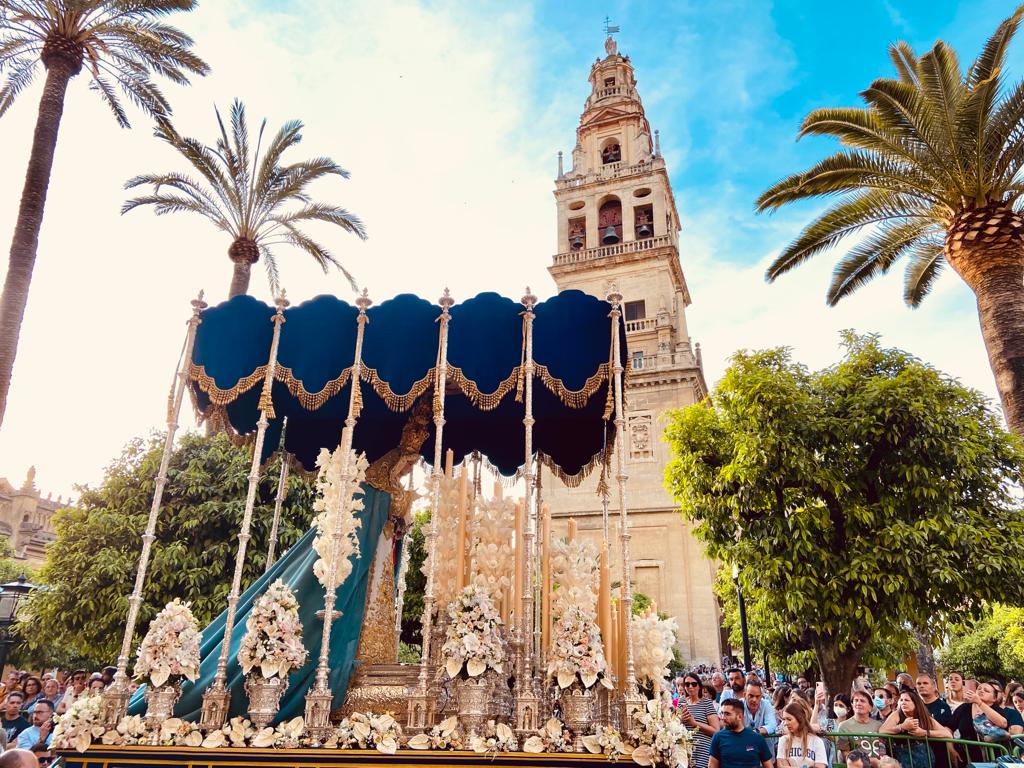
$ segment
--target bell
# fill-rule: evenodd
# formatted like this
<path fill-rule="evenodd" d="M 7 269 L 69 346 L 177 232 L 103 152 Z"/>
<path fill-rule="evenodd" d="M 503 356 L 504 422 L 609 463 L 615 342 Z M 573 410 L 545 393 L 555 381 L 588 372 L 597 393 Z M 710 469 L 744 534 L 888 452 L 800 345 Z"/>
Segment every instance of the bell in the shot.
<path fill-rule="evenodd" d="M 606 229 L 601 242 L 606 245 L 614 244 L 619 242 L 619 237 L 616 232 L 616 228 L 610 224 Z"/>
<path fill-rule="evenodd" d="M 571 249 L 575 251 L 576 250 L 580 250 L 583 246 L 583 238 L 579 235 L 577 235 L 572 238 L 571 243 Z"/>
<path fill-rule="evenodd" d="M 642 223 L 638 229 L 637 233 L 639 238 L 645 238 L 649 237 L 653 234 L 650 225 L 646 223 Z"/>

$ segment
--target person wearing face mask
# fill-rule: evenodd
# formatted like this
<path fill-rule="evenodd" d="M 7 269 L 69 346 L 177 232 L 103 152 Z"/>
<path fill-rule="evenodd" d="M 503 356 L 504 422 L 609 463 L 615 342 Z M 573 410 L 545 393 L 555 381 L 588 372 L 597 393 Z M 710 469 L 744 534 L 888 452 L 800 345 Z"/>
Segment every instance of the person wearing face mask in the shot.
<path fill-rule="evenodd" d="M 852 716 L 844 720 L 838 727 L 837 731 L 841 734 L 854 734 L 858 738 L 840 738 L 837 743 L 839 749 L 845 753 L 856 750 L 866 753 L 870 759 L 870 765 L 863 768 L 878 768 L 879 759 L 885 754 L 881 739 L 870 736 L 878 733 L 882 723 L 871 716 L 874 703 L 873 698 L 870 694 L 862 690 L 856 690 L 851 697 Z"/>
<path fill-rule="evenodd" d="M 893 710 L 893 700 L 890 692 L 886 687 L 875 688 L 872 702 L 874 706 L 875 710 L 871 717 L 880 722 L 884 722 L 885 720 Z"/>
<path fill-rule="evenodd" d="M 838 694 L 834 697 L 832 710 L 835 714 L 835 721 L 836 727 L 849 718 L 852 712 L 852 707 L 850 697 L 844 694 Z"/>

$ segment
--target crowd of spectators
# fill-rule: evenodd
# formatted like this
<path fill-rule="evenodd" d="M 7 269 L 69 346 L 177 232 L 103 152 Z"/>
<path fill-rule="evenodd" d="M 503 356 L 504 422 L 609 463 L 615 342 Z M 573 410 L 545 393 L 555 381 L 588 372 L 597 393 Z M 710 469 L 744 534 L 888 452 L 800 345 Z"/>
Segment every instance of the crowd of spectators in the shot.
<path fill-rule="evenodd" d="M 54 759 L 50 748 L 52 740 L 55 715 L 63 714 L 77 698 L 100 694 L 113 680 L 115 667 L 106 667 L 102 671 L 90 673 L 83 669 L 62 673 L 45 673 L 40 676 L 14 670 L 9 671 L 0 688 L 0 767 L 26 765 L 50 766 Z M 13 759 L 4 760 L 5 756 Z"/>
<path fill-rule="evenodd" d="M 857 677 L 849 693 L 828 694 L 823 684 L 802 676 L 791 682 L 779 675 L 769 683 L 756 671 L 747 673 L 735 666 L 722 671 L 702 668 L 676 678 L 665 695 L 694 734 L 693 768 L 824 768 L 844 761 L 849 768 L 963 768 L 969 763 L 995 762 L 989 743 L 1010 747 L 1010 739 L 1024 733 L 1024 686 L 1014 681 L 1004 687 L 999 681 L 967 679 L 956 671 L 947 676 L 941 696 L 934 677 L 903 673 L 875 688 L 863 674 Z"/>

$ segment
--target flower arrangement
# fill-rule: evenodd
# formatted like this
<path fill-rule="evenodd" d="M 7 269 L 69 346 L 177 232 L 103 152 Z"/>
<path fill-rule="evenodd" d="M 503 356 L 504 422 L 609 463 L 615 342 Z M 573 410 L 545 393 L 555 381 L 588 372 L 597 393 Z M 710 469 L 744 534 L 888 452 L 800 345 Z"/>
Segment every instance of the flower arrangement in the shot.
<path fill-rule="evenodd" d="M 469 677 L 477 677 L 489 668 L 503 673 L 504 651 L 498 629 L 502 622 L 487 591 L 478 585 L 469 585 L 449 604 L 448 615 L 451 620 L 446 631 L 446 640 L 441 649 L 446 672 L 454 680 L 464 669 Z"/>
<path fill-rule="evenodd" d="M 573 751 L 573 738 L 570 731 L 556 718 L 550 718 L 538 732 L 525 740 L 522 748 L 524 752 L 537 754 L 542 753 L 567 753 Z"/>
<path fill-rule="evenodd" d="M 402 737 L 400 726 L 390 713 L 379 715 L 367 713 L 354 713 L 341 721 L 335 731 L 323 745 L 327 748 L 345 748 L 375 749 L 382 753 L 391 755 L 395 754 Z"/>
<path fill-rule="evenodd" d="M 612 686 L 607 674 L 607 663 L 603 654 L 600 633 L 595 621 L 578 606 L 570 605 L 564 609 L 553 627 L 547 674 L 556 681 L 560 689 L 567 688 L 577 681 L 589 690 L 597 681 L 610 690 Z"/>
<path fill-rule="evenodd" d="M 496 723 L 492 720 L 487 723 L 487 727 L 484 736 L 472 735 L 470 739 L 470 748 L 475 752 L 496 754 L 500 752 L 518 751 L 519 745 L 511 728 L 505 723 Z"/>
<path fill-rule="evenodd" d="M 100 719 L 102 699 L 96 696 L 78 698 L 70 705 L 64 715 L 58 717 L 53 734 L 52 744 L 55 749 L 72 749 L 79 752 L 85 752 L 94 740 L 103 736 L 105 729 Z"/>
<path fill-rule="evenodd" d="M 278 578 L 256 602 L 246 622 L 246 633 L 242 640 L 238 653 L 238 661 L 243 671 L 248 674 L 255 668 L 264 679 L 276 676 L 287 678 L 288 674 L 305 663 L 308 653 L 302 643 L 302 627 L 298 617 L 298 603 L 291 589 Z"/>
<path fill-rule="evenodd" d="M 138 650 L 138 657 L 134 671 L 135 677 L 156 687 L 164 686 L 168 681 L 175 683 L 184 678 L 194 681 L 199 677 L 199 649 L 202 637 L 198 624 L 190 609 L 190 603 L 183 603 L 177 598 L 165 606 L 152 622 Z"/>
<path fill-rule="evenodd" d="M 408 748 L 419 750 L 432 750 L 463 749 L 463 743 L 458 730 L 458 720 L 457 716 L 451 716 L 432 728 L 430 732 L 417 734 L 410 738 L 407 743 Z"/>
<path fill-rule="evenodd" d="M 576 607 L 592 618 L 596 619 L 597 590 L 599 563 L 599 556 L 596 548 L 592 543 L 575 539 L 571 541 L 560 539 L 552 542 L 551 549 L 551 558 L 552 580 L 557 586 L 552 595 L 552 613 L 556 618 L 571 607 Z"/>
<path fill-rule="evenodd" d="M 693 751 L 693 739 L 690 731 L 681 721 L 675 712 L 656 698 L 648 701 L 645 709 L 634 716 L 635 727 L 626 735 L 633 744 L 632 760 L 640 766 L 658 766 L 662 768 L 687 768 Z"/>
<path fill-rule="evenodd" d="M 610 761 L 615 761 L 622 755 L 632 753 L 632 747 L 627 744 L 619 731 L 611 726 L 599 726 L 594 734 L 582 737 L 582 742 L 585 748 L 592 754 L 605 754 Z"/>
<path fill-rule="evenodd" d="M 368 465 L 365 456 L 358 456 L 351 450 L 348 457 L 348 469 L 352 474 L 350 490 L 346 497 L 346 479 L 343 473 L 344 454 L 340 446 L 333 453 L 322 448 L 318 457 L 317 497 L 313 505 L 314 511 L 318 513 L 314 520 L 318 533 L 314 540 L 313 548 L 320 557 L 314 564 L 314 573 L 326 590 L 332 590 L 345 581 L 352 571 L 351 556 L 359 554 L 357 531 L 362 522 L 354 515 L 363 509 L 363 498 L 355 496 L 353 492 L 365 478 L 365 472 Z M 333 537 L 336 530 L 340 533 L 337 550 L 335 554 Z"/>
<path fill-rule="evenodd" d="M 673 649 L 676 639 L 677 624 L 674 618 L 660 619 L 654 611 L 650 611 L 645 615 L 631 617 L 636 675 L 638 680 L 646 680 L 652 685 L 661 683 L 669 674 L 668 667 L 673 658 Z"/>

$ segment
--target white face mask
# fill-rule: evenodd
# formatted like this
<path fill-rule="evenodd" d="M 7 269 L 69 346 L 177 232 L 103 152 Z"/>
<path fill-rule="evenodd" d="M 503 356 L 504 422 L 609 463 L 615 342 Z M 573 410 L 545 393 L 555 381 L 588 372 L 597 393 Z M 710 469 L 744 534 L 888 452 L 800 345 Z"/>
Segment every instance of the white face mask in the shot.
<path fill-rule="evenodd" d="M 841 706 L 835 706 L 834 710 L 837 717 L 841 718 L 845 717 L 848 713 L 848 711 L 845 707 Z"/>

